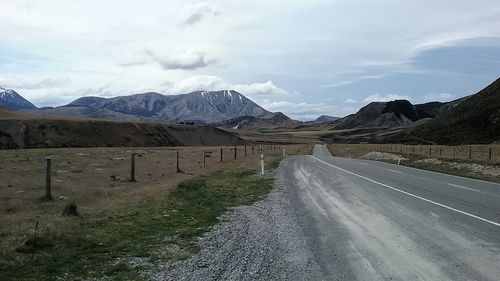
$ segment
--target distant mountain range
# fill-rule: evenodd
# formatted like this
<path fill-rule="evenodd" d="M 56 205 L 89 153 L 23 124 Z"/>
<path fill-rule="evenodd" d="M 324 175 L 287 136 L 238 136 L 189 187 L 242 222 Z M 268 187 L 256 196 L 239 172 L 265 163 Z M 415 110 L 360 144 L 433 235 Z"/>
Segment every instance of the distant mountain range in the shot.
<path fill-rule="evenodd" d="M 118 120 L 143 120 L 173 122 L 190 122 L 201 124 L 216 123 L 244 116 L 259 117 L 267 116 L 271 113 L 236 91 L 229 90 L 217 91 L 200 91 L 178 95 L 164 95 L 153 92 L 111 98 L 91 97 L 83 97 L 63 106 L 52 108 L 44 108 L 40 110 L 12 90 L 5 90 L 5 100 L 0 100 L 0 105 L 10 109 L 24 110 L 37 114 L 43 113 L 48 116 L 61 116 Z"/>
<path fill-rule="evenodd" d="M 281 128 L 289 126 L 300 123 L 300 122 L 292 119 L 280 112 L 275 113 L 270 113 L 259 117 L 251 116 L 242 116 L 218 123 L 217 126 L 235 129 L 272 129 Z"/>
<path fill-rule="evenodd" d="M 360 109 L 357 113 L 349 115 L 343 118 L 335 120 L 329 123 L 333 124 L 335 129 L 373 128 L 377 127 L 384 128 L 391 128 L 405 126 L 415 123 L 417 121 L 430 118 L 434 118 L 449 111 L 452 108 L 468 97 L 445 103 L 439 102 L 433 102 L 413 105 L 412 103 L 406 100 L 397 100 L 386 102 L 373 102 Z"/>
<path fill-rule="evenodd" d="M 464 144 L 500 142 L 500 78 L 479 92 L 465 99 L 461 99 L 447 104 L 443 112 L 436 117 L 421 125 L 411 130 L 406 130 L 392 139 L 394 141 L 401 142 L 424 143 L 453 144 Z"/>
<path fill-rule="evenodd" d="M 334 121 L 339 119 L 342 117 L 337 117 L 326 115 L 322 115 L 313 121 L 316 123 L 325 123 Z"/>

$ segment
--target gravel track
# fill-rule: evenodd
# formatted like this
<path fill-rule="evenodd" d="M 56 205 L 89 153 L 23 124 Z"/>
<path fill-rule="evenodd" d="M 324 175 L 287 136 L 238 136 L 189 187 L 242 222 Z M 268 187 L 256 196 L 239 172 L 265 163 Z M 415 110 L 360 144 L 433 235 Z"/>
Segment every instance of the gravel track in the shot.
<path fill-rule="evenodd" d="M 221 216 L 220 221 L 212 230 L 200 238 L 201 251 L 191 259 L 173 264 L 166 264 L 156 269 L 148 274 L 148 279 L 153 280 L 323 280 L 321 269 L 314 259 L 310 246 L 302 228 L 301 217 L 297 214 L 292 201 L 294 194 L 290 194 L 285 185 L 284 180 L 286 176 L 283 163 L 278 169 L 273 190 L 262 200 L 252 205 L 237 207 Z"/>

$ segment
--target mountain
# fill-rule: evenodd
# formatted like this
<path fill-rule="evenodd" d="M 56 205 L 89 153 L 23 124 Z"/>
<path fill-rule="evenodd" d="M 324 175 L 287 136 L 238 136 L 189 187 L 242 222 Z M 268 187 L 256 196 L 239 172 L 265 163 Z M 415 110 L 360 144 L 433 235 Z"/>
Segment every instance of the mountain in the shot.
<path fill-rule="evenodd" d="M 408 100 L 397 100 L 386 102 L 373 102 L 362 108 L 356 113 L 334 121 L 335 129 L 373 128 L 376 127 L 387 128 L 391 128 L 410 125 L 420 120 L 434 118 L 442 115 L 449 111 L 469 98 L 469 96 L 449 102 L 433 102 L 413 105 Z"/>
<path fill-rule="evenodd" d="M 218 123 L 217 126 L 221 127 L 237 129 L 275 129 L 275 128 L 288 126 L 294 124 L 300 123 L 301 122 L 292 119 L 280 112 L 275 113 L 270 113 L 261 117 L 247 116 L 242 116 Z"/>
<path fill-rule="evenodd" d="M 420 119 L 417 111 L 409 101 L 405 100 L 394 100 L 396 101 L 384 102 L 373 102 L 362 108 L 356 113 L 335 121 L 339 124 L 334 128 L 339 129 L 365 128 L 370 127 L 396 127 L 411 124 L 411 123 Z"/>
<path fill-rule="evenodd" d="M 164 95 L 153 92 L 111 98 L 89 97 L 80 98 L 64 106 L 46 110 L 46 114 L 51 115 L 60 115 L 67 116 L 99 118 L 121 120 L 125 119 L 138 120 L 149 120 L 177 122 L 215 123 L 243 116 L 249 116 L 258 117 L 270 114 L 269 112 L 241 94 L 235 91 L 223 90 L 225 91 L 198 91 L 187 94 L 175 95 Z"/>
<path fill-rule="evenodd" d="M 461 102 L 454 104 L 448 111 L 424 124 L 417 126 L 414 130 L 403 132 L 404 136 L 398 136 L 398 140 L 414 142 L 425 142 L 441 144 L 467 144 L 500 142 L 500 77 L 498 79 L 482 90 L 473 95 L 461 100 Z"/>
<path fill-rule="evenodd" d="M 327 115 L 323 115 L 319 116 L 316 120 L 313 121 L 316 123 L 325 123 L 334 121 L 340 119 L 340 117 L 335 117 Z"/>
<path fill-rule="evenodd" d="M 17 92 L 11 89 L 5 89 L 0 87 L 0 106 L 10 109 L 16 110 L 23 109 L 37 109 L 37 107 L 17 93 Z"/>

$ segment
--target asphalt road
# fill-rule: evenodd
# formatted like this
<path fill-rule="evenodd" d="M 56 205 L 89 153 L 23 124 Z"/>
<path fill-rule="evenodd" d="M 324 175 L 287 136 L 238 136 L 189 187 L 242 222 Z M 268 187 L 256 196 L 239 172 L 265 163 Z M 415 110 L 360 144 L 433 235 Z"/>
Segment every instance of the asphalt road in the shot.
<path fill-rule="evenodd" d="M 304 236 L 324 279 L 329 280 L 500 280 L 500 185 L 482 181 L 435 173 L 381 162 L 333 157 L 324 146 L 316 146 L 312 156 L 291 157 L 282 163 L 284 183 L 287 187 L 296 212 L 300 218 Z"/>

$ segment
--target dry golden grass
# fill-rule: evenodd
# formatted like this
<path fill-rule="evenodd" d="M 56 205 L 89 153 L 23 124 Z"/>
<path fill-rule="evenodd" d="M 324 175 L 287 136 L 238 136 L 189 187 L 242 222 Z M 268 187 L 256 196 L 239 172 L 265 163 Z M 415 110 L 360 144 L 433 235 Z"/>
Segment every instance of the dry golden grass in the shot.
<path fill-rule="evenodd" d="M 74 199 L 81 215 L 100 213 L 105 216 L 119 210 L 128 209 L 132 210 L 142 202 L 159 197 L 166 196 L 180 183 L 196 176 L 222 170 L 234 170 L 242 168 L 259 168 L 260 156 L 256 145 L 253 156 L 251 146 L 247 146 L 247 156 L 244 156 L 244 147 L 237 147 L 237 160 L 234 160 L 234 150 L 229 147 L 223 147 L 223 162 L 220 162 L 220 147 L 144 148 L 77 148 L 55 149 L 5 150 L 0 152 L 0 264 L 12 262 L 26 257 L 26 255 L 18 255 L 15 250 L 21 246 L 32 235 L 37 221 L 39 222 L 38 232 L 45 237 L 59 236 L 73 228 L 78 227 L 78 219 L 62 217 L 63 206 Z M 52 193 L 54 201 L 45 203 L 39 199 L 44 195 L 45 172 L 44 160 L 48 157 L 52 159 Z M 308 154 L 310 149 L 309 145 L 289 145 L 286 154 Z M 131 153 L 136 153 L 136 182 L 129 182 Z M 263 151 L 266 158 L 281 156 L 281 149 L 274 150 L 268 148 Z M 183 173 L 176 173 L 175 162 L 177 151 L 180 155 L 180 167 Z M 210 157 L 206 159 L 207 168 L 203 168 L 203 151 L 212 152 Z M 69 199 L 57 199 L 62 195 Z"/>

